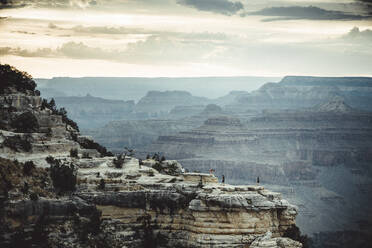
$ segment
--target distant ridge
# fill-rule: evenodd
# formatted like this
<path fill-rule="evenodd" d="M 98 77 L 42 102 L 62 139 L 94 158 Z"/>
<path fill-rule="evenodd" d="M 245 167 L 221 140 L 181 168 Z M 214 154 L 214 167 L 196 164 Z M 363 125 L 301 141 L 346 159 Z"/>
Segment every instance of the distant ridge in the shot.
<path fill-rule="evenodd" d="M 289 86 L 293 85 L 304 86 L 337 86 L 368 87 L 372 87 L 372 77 L 323 77 L 303 76 L 286 76 L 279 82 L 281 85 L 285 85 Z"/>
<path fill-rule="evenodd" d="M 344 113 L 350 113 L 357 112 L 357 111 L 345 103 L 344 99 L 337 97 L 328 102 L 320 104 L 314 107 L 314 110 L 318 112 L 325 112 Z"/>

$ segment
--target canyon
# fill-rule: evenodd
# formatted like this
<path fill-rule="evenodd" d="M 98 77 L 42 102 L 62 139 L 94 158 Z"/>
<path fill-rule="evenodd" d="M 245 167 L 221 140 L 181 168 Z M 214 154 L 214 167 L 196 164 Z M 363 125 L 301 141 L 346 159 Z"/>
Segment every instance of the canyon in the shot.
<path fill-rule="evenodd" d="M 0 228 L 0 247 L 256 247 L 275 247 L 301 248 L 302 244 L 287 237 L 300 237 L 295 222 L 298 208 L 282 198 L 281 194 L 272 192 L 259 185 L 250 185 L 238 186 L 219 183 L 218 178 L 211 174 L 186 172 L 179 162 L 154 157 L 143 160 L 135 158 L 132 154 L 123 154 L 115 156 L 89 137 L 80 135 L 79 130 L 75 122 L 67 117 L 65 111 L 56 108 L 52 101 L 43 100 L 35 90 L 33 80 L 13 68 L 1 65 L 3 80 L 7 80 L 9 86 L 1 89 L 0 102 L 1 129 L 0 134 L 0 175 L 2 179 L 0 186 L 0 218 L 2 224 Z"/>

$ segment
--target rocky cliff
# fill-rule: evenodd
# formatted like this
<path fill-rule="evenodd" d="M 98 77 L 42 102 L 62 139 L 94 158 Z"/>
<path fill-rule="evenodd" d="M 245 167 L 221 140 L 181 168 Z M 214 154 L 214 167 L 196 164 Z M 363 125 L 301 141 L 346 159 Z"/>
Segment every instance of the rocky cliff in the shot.
<path fill-rule="evenodd" d="M 181 165 L 177 162 L 157 158 L 141 161 L 126 153 L 113 157 L 105 149 L 86 137 L 80 136 L 78 130 L 73 121 L 67 118 L 64 111 L 56 109 L 54 103 L 42 101 L 32 87 L 24 91 L 7 87 L 0 96 L 1 106 L 0 173 L 1 178 L 0 191 L 0 218 L 2 224 L 0 228 L 0 247 L 290 247 L 301 247 L 301 243 L 282 236 L 291 236 L 291 230 L 295 230 L 295 219 L 298 209 L 281 198 L 280 194 L 271 192 L 260 186 L 234 186 L 218 183 L 216 176 L 199 173 L 185 173 Z M 22 75 L 20 71 L 10 68 L 10 73 Z M 1 80 L 9 80 L 3 74 Z M 32 81 L 27 75 L 23 74 L 27 80 Z M 10 85 L 18 85 L 16 80 Z"/>

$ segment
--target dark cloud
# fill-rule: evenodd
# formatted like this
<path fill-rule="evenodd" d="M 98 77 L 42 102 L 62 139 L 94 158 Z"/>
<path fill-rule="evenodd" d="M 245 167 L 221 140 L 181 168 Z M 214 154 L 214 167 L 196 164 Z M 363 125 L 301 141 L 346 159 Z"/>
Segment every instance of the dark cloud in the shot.
<path fill-rule="evenodd" d="M 28 6 L 40 7 L 49 8 L 83 8 L 97 5 L 97 1 L 93 0 L 0 0 L 0 9 L 11 8 L 20 8 Z"/>
<path fill-rule="evenodd" d="M 370 14 L 366 16 L 364 15 L 350 14 L 345 12 L 328 10 L 313 6 L 301 7 L 303 6 L 291 6 L 287 7 L 275 7 L 265 8 L 261 10 L 244 14 L 245 15 L 272 16 L 272 18 L 263 19 L 263 21 L 269 21 L 292 20 L 300 19 L 313 20 L 359 20 L 364 19 L 371 18 Z"/>
<path fill-rule="evenodd" d="M 236 2 L 231 1 L 227 0 L 178 0 L 177 3 L 183 5 L 195 8 L 196 9 L 203 11 L 207 11 L 226 15 L 233 15 L 238 13 L 239 11 L 244 9 L 244 7 L 242 3 L 238 1 Z"/>
<path fill-rule="evenodd" d="M 7 0 L 0 0 L 0 9 L 18 8 L 19 8 L 27 6 L 26 5 L 26 4 L 19 2 L 21 1 Z"/>
<path fill-rule="evenodd" d="M 360 7 L 367 13 L 371 15 L 372 15 L 372 0 L 356 0 Z"/>

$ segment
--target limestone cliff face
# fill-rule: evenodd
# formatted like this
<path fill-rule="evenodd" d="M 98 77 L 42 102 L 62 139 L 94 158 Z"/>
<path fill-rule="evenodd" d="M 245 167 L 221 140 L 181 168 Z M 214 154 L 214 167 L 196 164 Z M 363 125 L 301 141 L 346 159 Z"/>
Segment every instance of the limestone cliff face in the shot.
<path fill-rule="evenodd" d="M 120 158 L 111 156 L 101 147 L 88 138 L 81 136 L 70 120 L 63 116 L 64 112 L 52 108 L 35 95 L 22 92 L 14 92 L 0 95 L 1 106 L 0 167 L 0 206 L 0 247 L 162 247 L 267 247 L 267 244 L 285 244 L 285 247 L 302 247 L 300 243 L 283 237 L 295 224 L 297 208 L 281 198 L 280 194 L 271 192 L 260 186 L 233 186 L 226 184 L 220 184 L 215 176 L 209 174 L 187 173 L 177 161 L 156 161 L 151 159 L 140 161 L 133 157 L 126 156 Z M 27 112 L 32 121 L 31 129 L 23 117 L 19 116 Z M 62 191 L 60 187 L 68 183 L 74 184 L 66 191 Z M 61 172 L 64 176 L 62 181 L 56 179 Z"/>

